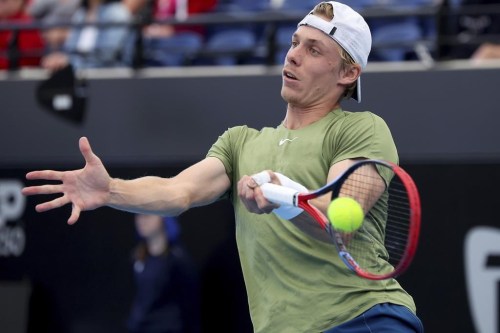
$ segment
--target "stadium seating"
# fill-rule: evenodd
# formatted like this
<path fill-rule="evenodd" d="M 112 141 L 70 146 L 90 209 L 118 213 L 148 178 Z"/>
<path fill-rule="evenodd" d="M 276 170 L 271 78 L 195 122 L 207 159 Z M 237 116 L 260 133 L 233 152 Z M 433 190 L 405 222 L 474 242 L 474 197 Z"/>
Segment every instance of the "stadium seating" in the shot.
<path fill-rule="evenodd" d="M 180 32 L 168 38 L 162 38 L 144 39 L 144 58 L 146 66 L 181 66 L 190 64 L 201 50 L 203 45 L 203 41 L 202 36 L 194 32 Z"/>
<path fill-rule="evenodd" d="M 422 39 L 422 31 L 417 21 L 413 17 L 392 22 L 386 22 L 372 29 L 373 45 L 373 52 L 372 59 L 380 61 L 403 61 L 407 59 L 408 54 L 413 52 L 415 43 Z"/>
<path fill-rule="evenodd" d="M 221 30 L 211 35 L 205 46 L 205 57 L 211 58 L 211 63 L 218 65 L 236 65 L 242 63 L 251 58 L 257 46 L 255 33 L 250 29 L 234 27 Z"/>

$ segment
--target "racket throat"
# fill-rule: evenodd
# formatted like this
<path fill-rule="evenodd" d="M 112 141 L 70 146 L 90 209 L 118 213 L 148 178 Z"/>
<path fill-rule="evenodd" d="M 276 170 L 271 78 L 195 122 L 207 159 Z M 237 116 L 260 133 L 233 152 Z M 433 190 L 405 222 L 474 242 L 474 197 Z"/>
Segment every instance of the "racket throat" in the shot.
<path fill-rule="evenodd" d="M 353 272 L 357 273 L 360 271 L 359 266 L 349 253 L 345 251 L 341 250 L 340 249 L 338 253 L 341 259 L 347 267 L 353 271 Z"/>

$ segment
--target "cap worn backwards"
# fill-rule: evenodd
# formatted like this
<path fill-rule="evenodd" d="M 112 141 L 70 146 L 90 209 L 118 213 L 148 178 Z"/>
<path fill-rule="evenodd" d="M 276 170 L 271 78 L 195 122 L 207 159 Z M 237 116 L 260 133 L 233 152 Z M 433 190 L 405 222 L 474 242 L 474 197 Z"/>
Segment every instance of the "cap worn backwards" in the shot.
<path fill-rule="evenodd" d="M 301 21 L 299 22 L 298 26 L 310 26 L 320 30 L 337 42 L 353 59 L 356 63 L 360 64 L 363 69 L 366 67 L 372 43 L 371 33 L 368 25 L 362 16 L 347 5 L 334 1 L 329 1 L 325 3 L 329 3 L 333 8 L 333 19 L 328 21 L 321 17 L 314 15 L 312 11 Z M 361 84 L 359 77 L 356 88 L 351 97 L 360 103 L 361 100 Z"/>

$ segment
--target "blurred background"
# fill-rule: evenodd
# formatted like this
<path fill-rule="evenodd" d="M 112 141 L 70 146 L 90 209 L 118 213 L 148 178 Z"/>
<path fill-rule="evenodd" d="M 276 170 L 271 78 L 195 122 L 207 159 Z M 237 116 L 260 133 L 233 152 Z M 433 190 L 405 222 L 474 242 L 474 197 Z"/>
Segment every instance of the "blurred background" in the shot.
<path fill-rule="evenodd" d="M 78 150 L 78 138 L 86 135 L 113 177 L 127 178 L 150 175 L 169 177 L 203 158 L 214 141 L 228 127 L 244 124 L 254 127 L 275 126 L 282 120 L 286 107 L 280 96 L 281 67 L 297 22 L 317 3 L 309 0 L 73 0 L 0 0 L 0 331 L 7 333 L 67 332 L 124 333 L 136 292 L 134 250 L 138 241 L 133 215 L 106 208 L 84 213 L 74 227 L 66 224 L 71 207 L 40 214 L 33 209 L 43 198 L 21 196 L 20 189 L 28 184 L 23 176 L 30 170 L 80 168 L 84 162 Z M 419 188 L 423 207 L 422 235 L 415 262 L 399 281 L 414 297 L 427 332 L 500 333 L 500 220 L 495 212 L 500 198 L 500 115 L 498 111 L 500 79 L 500 1 L 458 0 L 345 0 L 364 15 L 373 33 L 373 48 L 363 80 L 363 103 L 345 102 L 344 109 L 352 111 L 370 110 L 386 119 L 398 147 L 402 166 L 413 176 Z M 253 332 L 235 243 L 233 211 L 229 202 L 221 201 L 209 206 L 193 209 L 179 216 L 179 239 L 194 265 L 199 281 L 200 328 L 202 332 Z"/>

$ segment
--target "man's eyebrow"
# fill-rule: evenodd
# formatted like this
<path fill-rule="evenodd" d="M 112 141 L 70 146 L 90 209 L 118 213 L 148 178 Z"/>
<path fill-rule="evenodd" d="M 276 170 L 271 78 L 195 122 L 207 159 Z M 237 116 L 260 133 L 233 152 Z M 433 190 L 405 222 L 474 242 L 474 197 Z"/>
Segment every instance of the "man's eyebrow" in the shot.
<path fill-rule="evenodd" d="M 306 42 L 313 45 L 316 45 L 325 47 L 327 45 L 321 40 L 312 38 L 301 38 L 299 34 L 298 33 L 294 33 L 292 36 L 293 39 L 297 39 L 301 40 L 302 39 L 302 42 Z"/>

